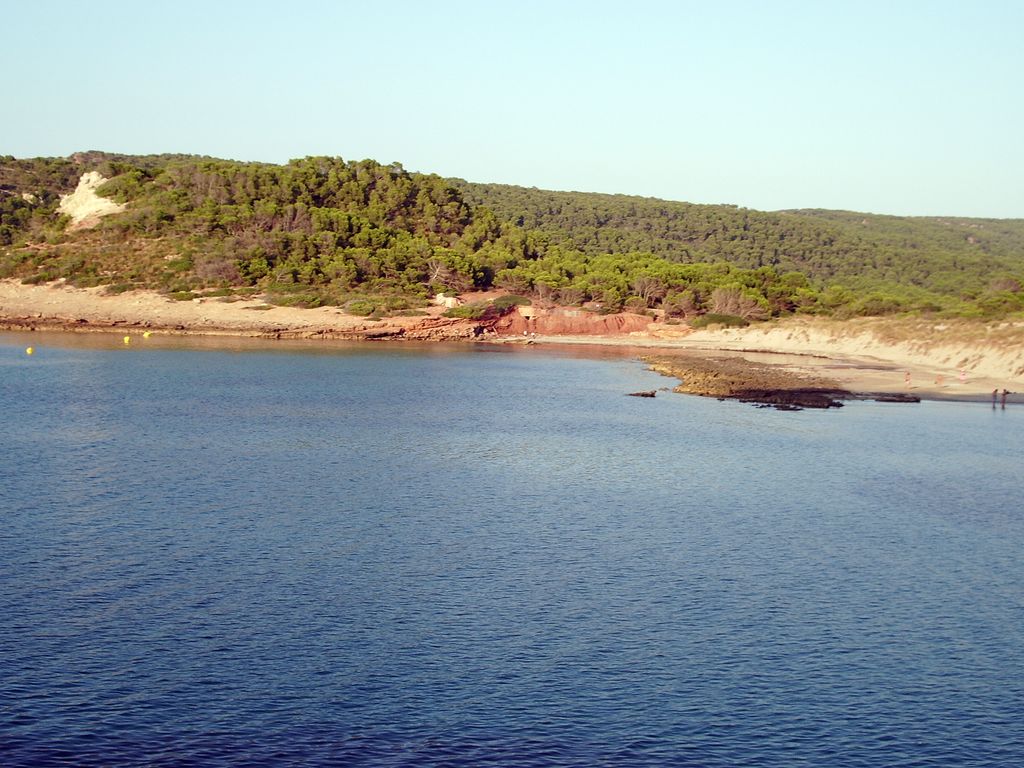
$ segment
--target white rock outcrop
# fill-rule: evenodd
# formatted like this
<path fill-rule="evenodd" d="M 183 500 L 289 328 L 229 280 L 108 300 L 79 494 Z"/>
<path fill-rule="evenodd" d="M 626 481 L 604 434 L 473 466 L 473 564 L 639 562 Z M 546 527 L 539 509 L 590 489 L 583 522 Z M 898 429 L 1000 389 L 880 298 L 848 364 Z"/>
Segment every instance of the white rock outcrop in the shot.
<path fill-rule="evenodd" d="M 447 308 L 453 308 L 461 306 L 462 302 L 456 297 L 447 295 L 443 293 L 439 293 L 434 296 L 433 302 L 435 305 Z"/>
<path fill-rule="evenodd" d="M 95 226 L 101 217 L 124 211 L 126 206 L 98 195 L 96 191 L 107 179 L 94 170 L 82 175 L 74 192 L 68 195 L 62 195 L 58 211 L 71 217 L 71 229 L 83 229 Z"/>

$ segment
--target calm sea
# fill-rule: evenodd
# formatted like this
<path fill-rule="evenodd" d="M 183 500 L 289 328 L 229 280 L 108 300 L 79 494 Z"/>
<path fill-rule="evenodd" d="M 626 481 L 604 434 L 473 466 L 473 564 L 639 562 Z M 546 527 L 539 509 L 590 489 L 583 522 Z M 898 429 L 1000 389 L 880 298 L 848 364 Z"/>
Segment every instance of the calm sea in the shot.
<path fill-rule="evenodd" d="M 158 339 L 0 334 L 0 765 L 709 766 L 1024 766 L 1024 407 L 995 412 L 986 403 L 852 404 L 837 411 L 786 413 L 662 392 L 653 401 L 623 395 L 672 384 L 626 359 L 508 348 L 278 345 Z"/>

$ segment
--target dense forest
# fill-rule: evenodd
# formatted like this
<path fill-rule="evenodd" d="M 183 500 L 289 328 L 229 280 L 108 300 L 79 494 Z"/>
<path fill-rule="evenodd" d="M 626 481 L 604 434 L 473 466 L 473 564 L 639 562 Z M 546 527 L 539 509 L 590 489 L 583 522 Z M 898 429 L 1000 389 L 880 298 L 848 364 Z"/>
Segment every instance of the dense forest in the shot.
<path fill-rule="evenodd" d="M 107 285 L 111 291 L 148 286 L 184 299 L 201 293 L 238 294 L 262 292 L 275 302 L 309 306 L 330 303 L 368 311 L 404 311 L 422 305 L 432 293 L 501 288 L 538 302 L 584 306 L 598 311 L 655 310 L 691 321 L 708 313 L 754 320 L 798 312 L 845 316 L 916 312 L 998 318 L 1024 310 L 1024 220 L 910 218 L 818 210 L 769 212 L 615 195 L 550 191 L 463 181 L 407 171 L 399 165 L 316 156 L 277 166 L 181 155 L 131 156 L 86 151 L 67 158 L 0 159 L 0 275 L 37 283 L 62 279 L 80 286 Z M 72 191 L 82 173 L 92 169 L 108 179 L 98 193 L 127 206 L 125 212 L 103 218 L 94 228 L 77 229 L 57 210 L 61 195 Z"/>

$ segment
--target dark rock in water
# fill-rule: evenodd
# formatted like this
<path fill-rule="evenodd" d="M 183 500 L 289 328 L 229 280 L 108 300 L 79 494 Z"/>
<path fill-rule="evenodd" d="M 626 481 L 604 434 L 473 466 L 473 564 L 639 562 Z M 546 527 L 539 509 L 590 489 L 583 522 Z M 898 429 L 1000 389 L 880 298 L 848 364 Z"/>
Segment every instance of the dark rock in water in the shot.
<path fill-rule="evenodd" d="M 914 395 L 899 393 L 869 393 L 866 398 L 879 402 L 904 403 L 920 403 L 920 397 Z"/>
<path fill-rule="evenodd" d="M 651 390 L 649 391 L 643 391 L 631 393 L 628 393 L 628 396 L 637 397 L 641 397 L 652 398 L 656 397 L 656 390 Z"/>
<path fill-rule="evenodd" d="M 915 403 L 921 401 L 918 396 L 901 393 L 866 393 L 852 392 L 842 388 L 834 380 L 794 373 L 783 366 L 755 363 L 740 357 L 703 357 L 690 355 L 672 357 L 646 358 L 654 371 L 680 379 L 680 384 L 674 391 L 721 399 L 734 399 L 742 402 L 789 411 L 811 408 L 823 409 L 843 407 L 843 400 L 875 400 L 880 402 Z"/>
<path fill-rule="evenodd" d="M 842 390 L 807 388 L 795 389 L 761 389 L 742 390 L 734 393 L 731 398 L 747 403 L 752 403 L 764 406 L 772 406 L 779 410 L 791 411 L 806 408 L 815 408 L 822 409 L 842 407 L 843 403 L 838 399 L 850 394 Z"/>

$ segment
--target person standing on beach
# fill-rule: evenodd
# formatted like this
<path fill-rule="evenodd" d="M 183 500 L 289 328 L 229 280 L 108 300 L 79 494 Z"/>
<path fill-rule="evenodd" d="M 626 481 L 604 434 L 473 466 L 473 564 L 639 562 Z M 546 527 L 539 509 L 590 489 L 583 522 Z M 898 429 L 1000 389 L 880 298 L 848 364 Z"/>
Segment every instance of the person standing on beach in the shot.
<path fill-rule="evenodd" d="M 995 409 L 996 407 L 997 400 L 998 394 L 998 389 L 994 389 L 992 393 L 992 408 Z"/>
<path fill-rule="evenodd" d="M 1007 399 L 1007 395 L 1009 394 L 1008 390 L 1004 388 L 1001 395 L 1001 408 L 1005 410 Z"/>

